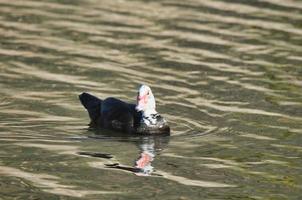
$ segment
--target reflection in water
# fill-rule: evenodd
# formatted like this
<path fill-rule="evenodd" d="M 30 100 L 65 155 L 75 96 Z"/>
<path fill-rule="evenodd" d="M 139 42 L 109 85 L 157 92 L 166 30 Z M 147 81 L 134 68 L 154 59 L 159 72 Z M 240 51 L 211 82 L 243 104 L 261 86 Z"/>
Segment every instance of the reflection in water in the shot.
<path fill-rule="evenodd" d="M 141 151 L 140 156 L 136 162 L 135 163 L 135 168 L 139 169 L 139 172 L 135 174 L 137 175 L 152 175 L 150 174 L 154 171 L 154 167 L 151 166 L 152 161 L 154 160 L 155 156 L 154 142 L 149 142 L 147 143 L 143 143 L 140 145 L 139 146 Z M 145 139 L 147 139 L 146 137 Z"/>
<path fill-rule="evenodd" d="M 96 135 L 89 137 L 92 138 L 97 138 L 102 139 L 107 138 L 117 137 L 117 140 L 124 142 L 134 142 L 138 146 L 139 150 L 139 155 L 135 162 L 134 166 L 129 166 L 123 165 L 117 162 L 110 163 L 104 164 L 107 168 L 124 170 L 132 172 L 136 175 L 141 176 L 146 176 L 153 175 L 154 169 L 152 163 L 159 152 L 160 152 L 168 145 L 170 138 L 169 136 L 138 136 L 124 135 L 124 133 L 114 133 L 115 136 L 109 135 L 111 136 L 105 135 L 97 131 Z M 95 152 L 79 152 L 80 155 L 110 159 L 114 157 L 113 155 L 105 153 Z"/>
<path fill-rule="evenodd" d="M 142 136 L 144 137 L 140 137 L 140 139 L 138 143 L 137 144 L 140 150 L 139 158 L 136 160 L 135 164 L 135 168 L 139 170 L 134 174 L 141 176 L 139 175 L 152 175 L 153 171 L 154 171 L 154 167 L 151 165 L 155 158 L 157 154 L 161 151 L 168 145 L 170 138 L 169 136 Z"/>
<path fill-rule="evenodd" d="M 121 164 L 118 162 L 106 163 L 100 162 L 96 162 L 90 163 L 90 166 L 102 169 L 115 169 L 133 173 L 138 176 L 149 176 L 162 177 L 162 178 L 177 182 L 184 185 L 193 186 L 204 187 L 217 188 L 232 187 L 236 187 L 235 185 L 219 183 L 218 182 L 197 180 L 186 178 L 181 176 L 177 176 L 162 170 L 155 170 L 151 163 L 155 160 L 157 154 L 158 154 L 166 148 L 170 140 L 170 136 L 141 136 L 133 140 L 139 148 L 139 158 L 135 162 L 134 167 Z M 109 154 L 88 152 L 81 152 L 80 155 L 88 155 L 92 157 L 98 157 L 102 158 L 109 159 L 113 158 L 113 156 Z M 125 140 L 125 136 L 119 136 L 123 142 L 127 142 L 128 140 Z M 103 138 L 101 137 L 97 137 L 97 134 L 95 138 Z M 130 137 L 130 142 L 133 137 Z"/>

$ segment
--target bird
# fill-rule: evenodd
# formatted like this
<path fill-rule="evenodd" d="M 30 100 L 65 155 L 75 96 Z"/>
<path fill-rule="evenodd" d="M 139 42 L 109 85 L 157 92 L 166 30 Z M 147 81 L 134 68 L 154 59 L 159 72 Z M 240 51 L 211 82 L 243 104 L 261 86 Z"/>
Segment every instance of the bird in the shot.
<path fill-rule="evenodd" d="M 144 84 L 139 87 L 137 94 L 136 104 L 130 103 L 125 102 L 119 99 L 112 97 L 108 97 L 103 100 L 88 93 L 84 92 L 78 96 L 81 103 L 88 112 L 90 119 L 89 126 L 93 128 L 101 128 L 114 130 L 122 132 L 129 134 L 152 135 L 170 135 L 170 127 L 168 123 L 156 110 L 156 105 L 155 98 L 150 87 Z"/>

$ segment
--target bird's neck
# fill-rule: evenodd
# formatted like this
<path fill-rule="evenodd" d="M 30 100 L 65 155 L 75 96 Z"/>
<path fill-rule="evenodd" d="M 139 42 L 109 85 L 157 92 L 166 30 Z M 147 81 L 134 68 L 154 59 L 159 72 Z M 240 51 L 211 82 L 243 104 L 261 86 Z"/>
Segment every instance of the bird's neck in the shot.
<path fill-rule="evenodd" d="M 142 112 L 142 116 L 146 118 L 151 116 L 157 114 L 157 111 L 154 109 L 149 109 L 147 110 L 146 110 Z"/>

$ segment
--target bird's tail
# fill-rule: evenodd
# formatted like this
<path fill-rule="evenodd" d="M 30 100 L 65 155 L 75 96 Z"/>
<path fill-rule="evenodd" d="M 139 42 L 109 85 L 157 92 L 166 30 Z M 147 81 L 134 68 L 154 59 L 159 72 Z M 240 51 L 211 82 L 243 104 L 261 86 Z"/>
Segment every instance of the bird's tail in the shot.
<path fill-rule="evenodd" d="M 79 98 L 83 106 L 85 107 L 89 114 L 89 116 L 91 120 L 90 125 L 93 126 L 97 125 L 100 121 L 101 113 L 101 106 L 102 100 L 90 94 L 84 92 L 80 96 L 79 94 Z"/>

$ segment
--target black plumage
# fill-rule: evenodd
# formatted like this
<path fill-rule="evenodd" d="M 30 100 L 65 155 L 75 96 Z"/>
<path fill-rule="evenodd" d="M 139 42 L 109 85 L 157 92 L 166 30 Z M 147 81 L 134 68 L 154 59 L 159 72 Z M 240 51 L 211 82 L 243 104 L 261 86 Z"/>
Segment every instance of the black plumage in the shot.
<path fill-rule="evenodd" d="M 103 128 L 115 130 L 120 131 L 131 134 L 170 134 L 170 128 L 167 123 L 162 116 L 158 114 L 150 115 L 149 117 L 153 117 L 157 123 L 149 124 L 145 124 L 143 118 L 148 121 L 148 116 L 145 119 L 142 112 L 136 110 L 136 104 L 127 103 L 123 101 L 116 98 L 110 97 L 102 100 L 90 94 L 86 93 L 82 93 L 79 97 L 82 104 L 87 110 L 91 121 L 89 125 L 95 128 Z"/>

